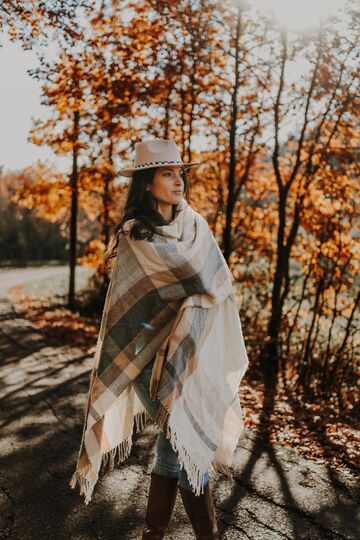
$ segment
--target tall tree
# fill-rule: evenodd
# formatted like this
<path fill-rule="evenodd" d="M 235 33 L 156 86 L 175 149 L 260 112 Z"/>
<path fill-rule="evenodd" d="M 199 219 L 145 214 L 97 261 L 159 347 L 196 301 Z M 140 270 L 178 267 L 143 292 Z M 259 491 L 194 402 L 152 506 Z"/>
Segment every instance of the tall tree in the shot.
<path fill-rule="evenodd" d="M 62 52 L 57 63 L 47 63 L 43 58 L 41 68 L 32 71 L 33 76 L 44 81 L 43 92 L 43 103 L 52 108 L 52 114 L 50 118 L 44 121 L 36 121 L 31 134 L 33 143 L 40 145 L 46 144 L 59 154 L 71 154 L 71 172 L 69 176 L 71 195 L 71 209 L 69 229 L 69 267 L 70 271 L 69 278 L 68 304 L 71 309 L 75 309 L 75 276 L 77 245 L 78 190 L 79 168 L 79 151 L 83 145 L 80 134 L 81 120 L 86 118 L 85 91 L 87 84 L 84 68 L 86 69 L 86 55 L 77 53 L 70 53 Z"/>
<path fill-rule="evenodd" d="M 353 88 L 355 75 L 351 65 L 351 56 L 354 49 L 353 41 L 339 47 L 339 37 L 333 28 L 322 26 L 315 36 L 302 38 L 298 43 L 290 43 L 287 32 L 282 28 L 277 90 L 275 96 L 273 115 L 274 144 L 272 154 L 272 163 L 278 194 L 277 244 L 271 302 L 271 314 L 268 326 L 269 339 L 264 356 L 276 370 L 278 359 L 278 348 L 284 305 L 288 295 L 291 282 L 290 265 L 291 253 L 295 243 L 304 211 L 304 200 L 320 167 L 331 167 L 332 142 L 342 123 L 350 101 L 354 97 Z M 296 55 L 298 50 L 307 51 L 309 62 L 313 66 L 303 78 L 309 77 L 297 85 L 288 83 L 286 77 L 287 63 Z M 285 135 L 289 119 L 292 117 L 293 133 Z M 323 77 L 325 69 L 327 76 Z"/>

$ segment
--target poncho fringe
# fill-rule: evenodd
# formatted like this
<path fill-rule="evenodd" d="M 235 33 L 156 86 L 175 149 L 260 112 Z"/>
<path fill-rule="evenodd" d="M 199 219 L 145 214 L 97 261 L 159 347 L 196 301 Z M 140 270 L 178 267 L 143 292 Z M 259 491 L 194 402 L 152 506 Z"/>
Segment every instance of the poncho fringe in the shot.
<path fill-rule="evenodd" d="M 103 453 L 100 468 L 100 472 L 105 472 L 107 464 L 109 472 L 113 470 L 115 466 L 116 456 L 118 457 L 117 464 L 123 462 L 130 454 L 132 446 L 132 441 L 133 433 L 131 433 L 128 438 L 123 441 L 115 447 L 104 454 Z M 76 470 L 72 476 L 69 484 L 72 489 L 74 489 L 78 482 L 80 487 L 80 495 L 85 495 L 85 505 L 90 502 L 94 486 L 86 477 L 88 470 L 85 469 L 80 471 Z M 140 432 L 154 421 L 147 411 L 143 411 L 135 415 L 134 422 L 135 432 Z"/>
<path fill-rule="evenodd" d="M 176 433 L 168 423 L 166 431 L 166 436 L 170 441 L 171 445 L 178 454 L 179 464 L 191 473 L 187 473 L 189 482 L 193 489 L 196 496 L 204 492 L 204 473 L 202 473 L 195 463 L 191 461 L 191 458 L 185 447 L 179 443 Z M 130 454 L 132 446 L 132 433 L 128 438 L 102 456 L 100 471 L 105 473 L 107 464 L 109 464 L 108 470 L 111 471 L 115 468 L 116 454 L 118 458 L 117 464 L 123 463 Z M 147 411 L 143 411 L 134 417 L 135 432 L 139 432 L 152 423 L 162 430 L 163 430 L 165 422 L 169 420 L 169 412 L 160 404 L 156 415 L 152 418 Z M 81 473 L 76 470 L 70 480 L 70 486 L 73 490 L 79 482 L 80 489 L 80 495 L 84 495 L 86 506 L 90 501 L 94 486 L 89 481 L 86 477 L 86 470 Z M 229 479 L 233 479 L 232 471 L 229 464 L 213 462 L 214 470 L 223 474 Z"/>

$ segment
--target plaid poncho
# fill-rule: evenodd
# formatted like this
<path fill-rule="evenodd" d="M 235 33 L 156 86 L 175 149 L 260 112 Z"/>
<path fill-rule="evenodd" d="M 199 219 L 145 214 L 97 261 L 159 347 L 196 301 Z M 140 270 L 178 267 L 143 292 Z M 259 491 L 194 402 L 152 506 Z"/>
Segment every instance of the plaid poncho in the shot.
<path fill-rule="evenodd" d="M 102 466 L 109 462 L 112 470 L 117 452 L 119 462 L 124 461 L 130 454 L 134 429 L 141 430 L 150 423 L 164 430 L 174 450 L 178 453 L 180 465 L 185 468 L 192 489 L 198 495 L 203 492 L 203 476 L 212 463 L 215 470 L 233 478 L 230 468 L 234 451 L 243 428 L 242 412 L 239 400 L 239 385 L 248 363 L 238 311 L 235 301 L 231 273 L 206 220 L 183 199 L 178 206 L 179 212 L 170 224 L 157 226 L 155 238 L 151 241 L 130 239 L 129 235 L 120 235 L 118 249 L 105 302 L 95 355 L 86 408 L 84 427 L 76 469 L 69 483 L 73 489 L 78 481 L 87 505 L 90 500 Z M 151 418 L 136 393 L 131 383 L 156 354 L 150 382 L 150 396 L 161 401 L 155 417 Z M 124 223 L 128 231 L 133 219 Z"/>

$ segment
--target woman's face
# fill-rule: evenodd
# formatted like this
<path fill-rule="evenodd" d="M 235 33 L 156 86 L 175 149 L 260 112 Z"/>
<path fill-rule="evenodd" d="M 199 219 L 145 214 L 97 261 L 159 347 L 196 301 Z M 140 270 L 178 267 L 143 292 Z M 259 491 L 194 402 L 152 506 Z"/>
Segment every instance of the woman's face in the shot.
<path fill-rule="evenodd" d="M 160 203 L 172 205 L 180 202 L 183 196 L 184 190 L 183 170 L 181 166 L 163 166 L 157 168 L 154 174 L 152 185 L 148 184 L 146 188 Z"/>

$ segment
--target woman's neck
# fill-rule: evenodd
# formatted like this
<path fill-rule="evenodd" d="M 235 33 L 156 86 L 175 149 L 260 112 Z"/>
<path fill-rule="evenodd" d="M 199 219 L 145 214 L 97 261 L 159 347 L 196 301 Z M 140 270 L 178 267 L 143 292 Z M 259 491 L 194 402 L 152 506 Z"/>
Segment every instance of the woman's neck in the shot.
<path fill-rule="evenodd" d="M 164 203 L 160 201 L 157 201 L 157 210 L 163 217 L 166 223 L 167 224 L 171 222 L 173 218 L 172 213 L 172 205 L 170 204 Z"/>

